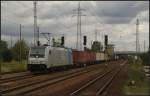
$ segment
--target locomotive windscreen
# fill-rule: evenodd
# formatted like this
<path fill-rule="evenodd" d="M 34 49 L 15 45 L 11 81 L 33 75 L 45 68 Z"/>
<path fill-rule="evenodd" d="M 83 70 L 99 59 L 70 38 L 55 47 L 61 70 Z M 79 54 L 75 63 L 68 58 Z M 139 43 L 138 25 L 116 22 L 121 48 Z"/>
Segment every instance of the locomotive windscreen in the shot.
<path fill-rule="evenodd" d="M 36 57 L 43 58 L 45 55 L 45 47 L 31 47 L 30 56 L 31 57 L 35 58 Z"/>

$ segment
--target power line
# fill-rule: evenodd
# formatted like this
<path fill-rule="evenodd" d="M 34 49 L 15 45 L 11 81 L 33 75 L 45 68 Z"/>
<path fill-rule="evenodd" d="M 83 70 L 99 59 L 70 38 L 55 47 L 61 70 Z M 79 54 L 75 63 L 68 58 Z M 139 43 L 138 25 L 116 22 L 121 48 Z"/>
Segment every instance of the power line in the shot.
<path fill-rule="evenodd" d="M 103 25 L 104 25 L 104 21 L 101 21 L 98 17 L 96 13 L 96 11 L 95 13 L 96 10 L 94 6 L 92 4 L 92 7 L 95 11 L 92 11 L 94 10 L 90 10 L 88 11 L 92 14 L 93 13 L 94 14 L 93 17 L 95 14 L 95 18 L 97 22 Z"/>
<path fill-rule="evenodd" d="M 67 27 L 65 23 L 60 21 L 59 24 L 59 25 L 63 25 L 66 29 L 68 29 L 68 25 Z M 59 12 L 60 11 L 56 11 L 56 18 L 60 16 L 59 15 L 58 16 Z M 44 22 L 38 24 L 41 25 L 45 25 L 43 24 L 47 22 L 42 23 Z M 61 10 L 59 8 L 56 9 Z M 45 5 L 45 4 L 44 3 L 44 5 Z M 64 6 L 63 5 L 63 7 L 64 7 Z M 67 24 L 68 24 L 68 23 L 67 22 Z"/>
<path fill-rule="evenodd" d="M 34 45 L 35 47 L 37 40 L 38 42 L 37 33 L 37 11 L 36 7 L 37 3 L 36 1 L 33 2 L 34 6 Z"/>
<path fill-rule="evenodd" d="M 23 1 L 16 1 L 24 7 L 32 7 L 30 6 L 26 6 L 28 5 L 21 2 Z"/>
<path fill-rule="evenodd" d="M 94 14 L 90 16 L 95 16 L 95 20 L 96 20 L 96 22 L 98 22 L 98 24 L 101 24 L 102 25 L 102 28 L 105 28 L 103 26 L 105 26 L 105 23 L 104 23 L 105 22 L 99 19 L 99 18 L 96 13 L 95 11 L 97 10 L 95 8 L 93 5 L 91 10 L 91 9 L 88 11 L 89 13 Z M 95 40 L 98 37 L 96 35 L 97 34 L 97 31 L 95 27 Z M 104 37 L 104 34 L 103 35 L 102 38 Z M 92 10 L 93 8 L 95 11 Z M 102 39 L 102 40 L 104 40 Z M 91 7 L 90 8 L 91 8 Z"/>
<path fill-rule="evenodd" d="M 86 10 L 85 9 L 81 9 L 80 5 L 80 1 L 78 4 L 78 6 L 77 10 L 74 11 L 77 11 L 77 40 L 76 47 L 77 51 L 79 48 L 81 50 L 82 49 L 82 45 L 81 41 L 82 39 L 81 26 L 81 16 L 86 16 L 82 14 L 82 10 Z M 77 45 L 80 44 L 80 46 Z M 80 36 L 80 37 L 79 38 L 79 36 Z"/>
<path fill-rule="evenodd" d="M 145 52 L 145 39 L 144 41 L 144 54 Z"/>
<path fill-rule="evenodd" d="M 139 19 L 137 17 L 136 28 L 136 56 L 140 50 L 140 49 L 139 46 L 140 48 L 139 43 Z"/>
<path fill-rule="evenodd" d="M 95 41 L 97 41 L 97 30 L 95 26 Z"/>
<path fill-rule="evenodd" d="M 4 20 L 14 24 L 19 24 L 17 23 L 16 22 L 5 19 L 1 20 L 3 21 Z"/>
<path fill-rule="evenodd" d="M 50 45 L 51 41 L 50 42 L 51 37 L 51 33 L 47 32 L 42 32 L 44 33 L 40 33 L 48 40 L 48 45 Z"/>
<path fill-rule="evenodd" d="M 21 56 L 22 58 L 21 49 L 22 51 L 21 47 L 22 43 L 21 45 L 22 36 L 21 35 L 22 35 L 21 28 L 21 23 L 20 25 L 20 53 L 19 51 L 20 55 L 20 64 L 22 64 Z"/>
<path fill-rule="evenodd" d="M 12 31 L 10 36 L 11 42 L 11 49 L 12 47 L 12 42 L 13 44 L 12 39 Z"/>

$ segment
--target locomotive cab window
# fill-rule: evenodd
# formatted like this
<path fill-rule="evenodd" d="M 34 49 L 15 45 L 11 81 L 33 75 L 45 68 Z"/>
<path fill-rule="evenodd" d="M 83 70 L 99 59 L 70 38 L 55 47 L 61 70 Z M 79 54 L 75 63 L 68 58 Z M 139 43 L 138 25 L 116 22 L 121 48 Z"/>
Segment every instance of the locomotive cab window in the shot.
<path fill-rule="evenodd" d="M 45 47 L 33 47 L 31 48 L 30 57 L 36 58 L 34 57 L 38 56 L 40 58 L 44 58 L 45 54 Z"/>

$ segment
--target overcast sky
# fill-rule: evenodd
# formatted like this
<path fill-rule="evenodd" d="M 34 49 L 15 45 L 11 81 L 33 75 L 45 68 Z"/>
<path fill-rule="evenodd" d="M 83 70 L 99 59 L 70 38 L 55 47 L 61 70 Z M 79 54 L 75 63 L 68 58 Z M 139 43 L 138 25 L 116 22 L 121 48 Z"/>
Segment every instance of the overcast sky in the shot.
<path fill-rule="evenodd" d="M 84 16 L 81 17 L 82 21 L 82 36 L 86 35 L 88 39 L 87 42 L 87 47 L 90 48 L 92 40 L 95 40 L 95 30 L 97 30 L 97 36 L 98 40 L 104 43 L 104 35 L 107 34 L 109 43 L 115 44 L 115 50 L 126 51 L 135 51 L 135 42 L 136 24 L 136 20 L 138 17 L 140 22 L 139 29 L 139 38 L 141 47 L 140 48 L 142 52 L 143 50 L 144 43 L 144 39 L 146 43 L 146 49 L 148 49 L 149 39 L 149 1 L 81 1 L 81 8 L 86 10 L 81 11 Z M 40 28 L 40 33 L 45 32 L 49 32 L 53 34 L 53 37 L 58 37 L 62 34 L 66 35 L 65 36 L 65 46 L 69 47 L 74 48 L 76 47 L 77 21 L 77 11 L 72 11 L 77 9 L 79 1 L 37 1 L 37 23 Z M 9 47 L 12 35 L 13 45 L 19 38 L 19 24 L 22 24 L 22 36 L 30 46 L 33 42 L 34 26 L 33 27 L 34 22 L 33 13 L 33 1 L 1 1 L 1 25 L 2 39 L 8 41 Z M 48 42 L 42 35 L 40 39 L 42 44 Z"/>

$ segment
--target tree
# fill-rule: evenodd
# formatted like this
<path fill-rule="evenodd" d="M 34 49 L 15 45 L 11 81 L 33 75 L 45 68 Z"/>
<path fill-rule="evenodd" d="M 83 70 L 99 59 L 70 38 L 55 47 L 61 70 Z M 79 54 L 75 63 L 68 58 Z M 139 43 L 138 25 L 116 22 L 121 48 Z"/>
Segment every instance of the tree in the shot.
<path fill-rule="evenodd" d="M 4 52 L 7 48 L 7 42 L 2 40 L 0 42 L 0 60 L 4 61 L 3 60 L 3 56 Z"/>
<path fill-rule="evenodd" d="M 13 55 L 11 50 L 9 49 L 5 49 L 7 50 L 3 51 L 3 61 L 5 62 L 9 62 L 13 59 Z"/>
<path fill-rule="evenodd" d="M 102 42 L 94 41 L 92 45 L 92 51 L 97 52 L 98 52 L 102 51 L 103 47 L 101 43 Z"/>
<path fill-rule="evenodd" d="M 14 59 L 18 61 L 20 60 L 20 47 L 21 49 L 21 61 L 23 59 L 27 59 L 27 55 L 29 50 L 29 48 L 25 41 L 23 40 L 19 41 L 19 39 L 15 44 L 12 49 Z"/>
<path fill-rule="evenodd" d="M 3 55 L 4 53 L 3 52 L 7 49 L 7 45 L 6 41 L 0 40 L 0 60 L 3 61 Z"/>
<path fill-rule="evenodd" d="M 12 57 L 12 53 L 11 50 L 7 48 L 7 42 L 2 40 L 0 42 L 0 47 L 1 45 L 0 50 L 0 60 L 6 62 L 10 62 L 11 61 L 13 56 Z"/>
<path fill-rule="evenodd" d="M 148 65 L 149 63 L 149 50 L 148 52 L 140 54 L 140 58 L 141 58 L 144 65 Z"/>
<path fill-rule="evenodd" d="M 7 42 L 2 40 L 0 42 L 0 47 L 1 45 L 0 50 L 8 48 L 7 47 Z"/>

